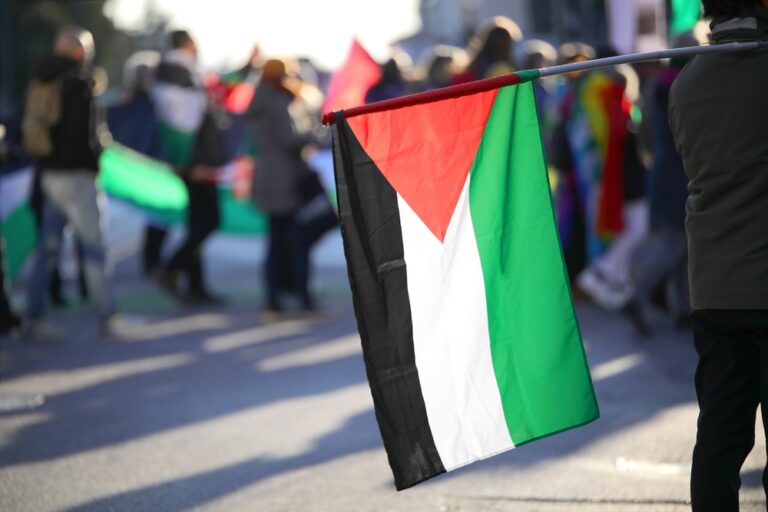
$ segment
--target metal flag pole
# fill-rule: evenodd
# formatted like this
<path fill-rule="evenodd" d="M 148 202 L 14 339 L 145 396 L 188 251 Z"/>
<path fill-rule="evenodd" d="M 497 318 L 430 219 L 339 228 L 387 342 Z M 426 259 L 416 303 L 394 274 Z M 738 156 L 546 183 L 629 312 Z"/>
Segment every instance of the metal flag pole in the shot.
<path fill-rule="evenodd" d="M 323 124 L 331 125 L 339 120 L 380 111 L 464 96 L 554 75 L 632 63 L 681 57 L 690 57 L 704 54 L 748 51 L 768 46 L 768 42 L 750 41 L 680 48 L 629 54 L 543 68 L 525 70 L 501 76 L 414 94 L 364 105 L 346 110 L 324 113 Z"/>
<path fill-rule="evenodd" d="M 758 41 L 740 42 L 698 46 L 652 51 L 610 57 L 537 69 L 538 77 L 545 77 L 577 71 L 591 70 L 596 68 L 656 60 L 668 59 L 678 57 L 690 57 L 705 54 L 754 50 L 766 44 Z"/>

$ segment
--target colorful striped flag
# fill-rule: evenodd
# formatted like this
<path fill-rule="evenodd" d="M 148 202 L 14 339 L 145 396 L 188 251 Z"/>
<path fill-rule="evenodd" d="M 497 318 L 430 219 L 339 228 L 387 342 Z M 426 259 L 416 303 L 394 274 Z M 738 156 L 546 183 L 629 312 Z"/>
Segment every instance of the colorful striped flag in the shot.
<path fill-rule="evenodd" d="M 403 489 L 437 475 L 549 435 L 590 422 L 599 415 L 572 301 L 555 223 L 532 83 L 528 82 L 357 115 L 338 120 L 334 127 L 334 154 L 340 215 L 353 299 L 375 410 L 397 489 Z"/>

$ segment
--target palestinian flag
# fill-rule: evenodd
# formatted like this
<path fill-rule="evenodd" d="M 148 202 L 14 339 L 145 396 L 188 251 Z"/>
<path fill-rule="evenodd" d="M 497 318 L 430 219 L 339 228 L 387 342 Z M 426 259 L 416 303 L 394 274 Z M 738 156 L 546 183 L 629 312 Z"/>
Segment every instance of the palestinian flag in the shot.
<path fill-rule="evenodd" d="M 590 422 L 599 414 L 573 306 L 555 223 L 532 82 L 509 85 L 537 76 L 535 70 L 375 104 L 335 115 L 334 157 L 342 232 L 355 309 L 375 410 L 397 489 L 403 489 L 437 475 L 549 435 Z"/>
<path fill-rule="evenodd" d="M 176 175 L 168 164 L 137 152 L 117 143 L 113 143 L 105 149 L 100 158 L 100 185 L 112 197 L 135 205 L 152 219 L 170 225 L 183 224 L 187 217 L 186 209 L 188 200 L 187 192 L 182 180 Z M 249 200 L 241 200 L 234 197 L 231 189 L 222 185 L 219 189 L 219 205 L 221 217 L 221 223 L 217 230 L 224 233 L 249 235 L 264 234 L 267 222 L 263 213 L 257 210 Z M 222 169 L 224 175 L 235 175 L 241 160 L 235 160 Z"/>

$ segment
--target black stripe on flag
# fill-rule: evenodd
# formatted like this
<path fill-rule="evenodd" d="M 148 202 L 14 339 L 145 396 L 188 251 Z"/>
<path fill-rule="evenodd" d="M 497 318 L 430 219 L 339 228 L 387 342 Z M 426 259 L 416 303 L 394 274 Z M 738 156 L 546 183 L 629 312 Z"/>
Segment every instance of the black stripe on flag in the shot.
<path fill-rule="evenodd" d="M 373 397 L 375 412 L 397 489 L 401 490 L 445 472 L 430 429 L 415 361 L 411 313 L 407 285 L 402 236 L 396 192 L 361 146 L 347 122 L 342 120 L 334 125 L 333 151 L 341 227 L 356 318 L 361 338 L 367 374 Z"/>

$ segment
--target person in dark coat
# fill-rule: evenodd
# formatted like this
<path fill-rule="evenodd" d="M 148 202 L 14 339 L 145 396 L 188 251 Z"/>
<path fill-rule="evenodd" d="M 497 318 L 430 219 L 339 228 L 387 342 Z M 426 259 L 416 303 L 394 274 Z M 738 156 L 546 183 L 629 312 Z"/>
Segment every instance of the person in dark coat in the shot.
<path fill-rule="evenodd" d="M 691 498 L 693 511 L 731 512 L 739 509 L 740 468 L 754 445 L 756 410 L 761 405 L 764 427 L 768 425 L 768 253 L 768 139 L 766 127 L 768 108 L 768 47 L 749 51 L 698 55 L 682 71 L 671 88 L 669 104 L 670 126 L 688 178 L 687 230 L 694 344 L 699 358 L 695 378 L 699 412 L 691 475 Z M 703 0 L 705 16 L 711 20 L 712 39 L 715 44 L 739 41 L 768 41 L 768 0 Z M 763 487 L 768 495 L 768 467 L 763 474 Z"/>
<path fill-rule="evenodd" d="M 253 182 L 253 196 L 256 206 L 267 214 L 269 219 L 269 245 L 264 270 L 264 276 L 267 292 L 267 311 L 279 314 L 286 309 L 281 296 L 285 289 L 285 276 L 290 276 L 291 288 L 298 294 L 303 310 L 314 310 L 315 304 L 309 290 L 309 248 L 300 231 L 296 216 L 301 204 L 299 185 L 310 170 L 302 154 L 306 147 L 318 141 L 312 130 L 313 124 L 298 99 L 299 85 L 287 77 L 286 66 L 283 61 L 272 59 L 266 61 L 262 69 L 262 76 L 248 111 L 249 120 L 260 151 Z"/>

